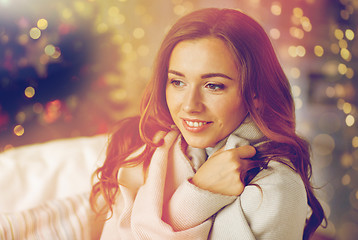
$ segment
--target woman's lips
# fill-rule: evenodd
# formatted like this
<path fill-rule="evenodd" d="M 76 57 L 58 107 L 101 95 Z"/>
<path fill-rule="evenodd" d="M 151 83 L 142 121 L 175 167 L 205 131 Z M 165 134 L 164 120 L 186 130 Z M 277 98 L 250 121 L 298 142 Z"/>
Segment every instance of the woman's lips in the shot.
<path fill-rule="evenodd" d="M 198 132 L 205 130 L 212 122 L 203 121 L 199 120 L 193 120 L 183 119 L 183 125 L 185 129 L 191 132 L 197 133 Z"/>

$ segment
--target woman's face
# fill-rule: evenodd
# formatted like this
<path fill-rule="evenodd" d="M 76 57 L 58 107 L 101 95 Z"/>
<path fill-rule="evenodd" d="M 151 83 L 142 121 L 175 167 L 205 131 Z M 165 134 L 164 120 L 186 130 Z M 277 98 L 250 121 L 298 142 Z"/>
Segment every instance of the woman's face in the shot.
<path fill-rule="evenodd" d="M 186 141 L 190 146 L 200 148 L 212 147 L 227 136 L 236 129 L 246 116 L 247 111 L 242 100 L 239 81 L 239 72 L 232 55 L 225 43 L 221 39 L 212 37 L 183 41 L 177 44 L 172 53 L 170 58 L 168 72 L 168 79 L 166 89 L 166 98 L 171 117 Z"/>

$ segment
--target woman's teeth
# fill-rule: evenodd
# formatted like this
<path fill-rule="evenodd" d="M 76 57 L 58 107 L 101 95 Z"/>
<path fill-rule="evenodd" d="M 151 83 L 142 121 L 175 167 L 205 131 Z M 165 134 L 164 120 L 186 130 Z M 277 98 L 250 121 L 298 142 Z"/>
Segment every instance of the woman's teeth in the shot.
<path fill-rule="evenodd" d="M 186 121 L 187 125 L 191 127 L 200 127 L 208 123 L 206 122 L 200 122 Z"/>

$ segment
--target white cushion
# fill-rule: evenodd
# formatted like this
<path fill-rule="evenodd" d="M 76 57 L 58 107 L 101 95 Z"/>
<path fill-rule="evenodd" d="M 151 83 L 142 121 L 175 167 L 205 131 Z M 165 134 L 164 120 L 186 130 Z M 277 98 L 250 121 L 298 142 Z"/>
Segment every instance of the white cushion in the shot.
<path fill-rule="evenodd" d="M 72 196 L 83 193 L 89 193 L 91 189 L 91 177 L 94 170 L 104 161 L 108 137 L 104 135 L 98 135 L 93 137 L 83 137 L 68 139 L 63 139 L 51 141 L 44 143 L 29 145 L 16 148 L 0 153 L 0 213 L 6 213 L 22 211 L 26 209 L 33 208 L 49 200 L 66 198 Z"/>

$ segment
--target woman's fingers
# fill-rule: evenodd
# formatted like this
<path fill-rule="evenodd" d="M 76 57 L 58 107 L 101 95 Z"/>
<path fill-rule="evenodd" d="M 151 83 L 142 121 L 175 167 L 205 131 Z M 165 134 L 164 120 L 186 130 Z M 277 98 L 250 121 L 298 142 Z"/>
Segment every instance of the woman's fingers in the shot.
<path fill-rule="evenodd" d="M 237 147 L 238 154 L 240 158 L 252 158 L 256 153 L 256 149 L 253 147 L 249 145 L 244 145 L 246 146 L 242 146 L 238 148 Z"/>
<path fill-rule="evenodd" d="M 249 158 L 253 157 L 256 153 L 255 147 L 249 146 L 242 146 L 242 147 L 226 150 L 223 148 L 220 149 L 211 156 L 198 170 L 192 179 L 192 183 L 197 186 L 203 189 L 208 190 L 212 192 L 227 195 L 233 195 L 237 196 L 240 195 L 244 188 L 244 185 L 241 181 L 240 175 L 242 171 L 239 169 L 244 169 L 248 166 Z"/>

